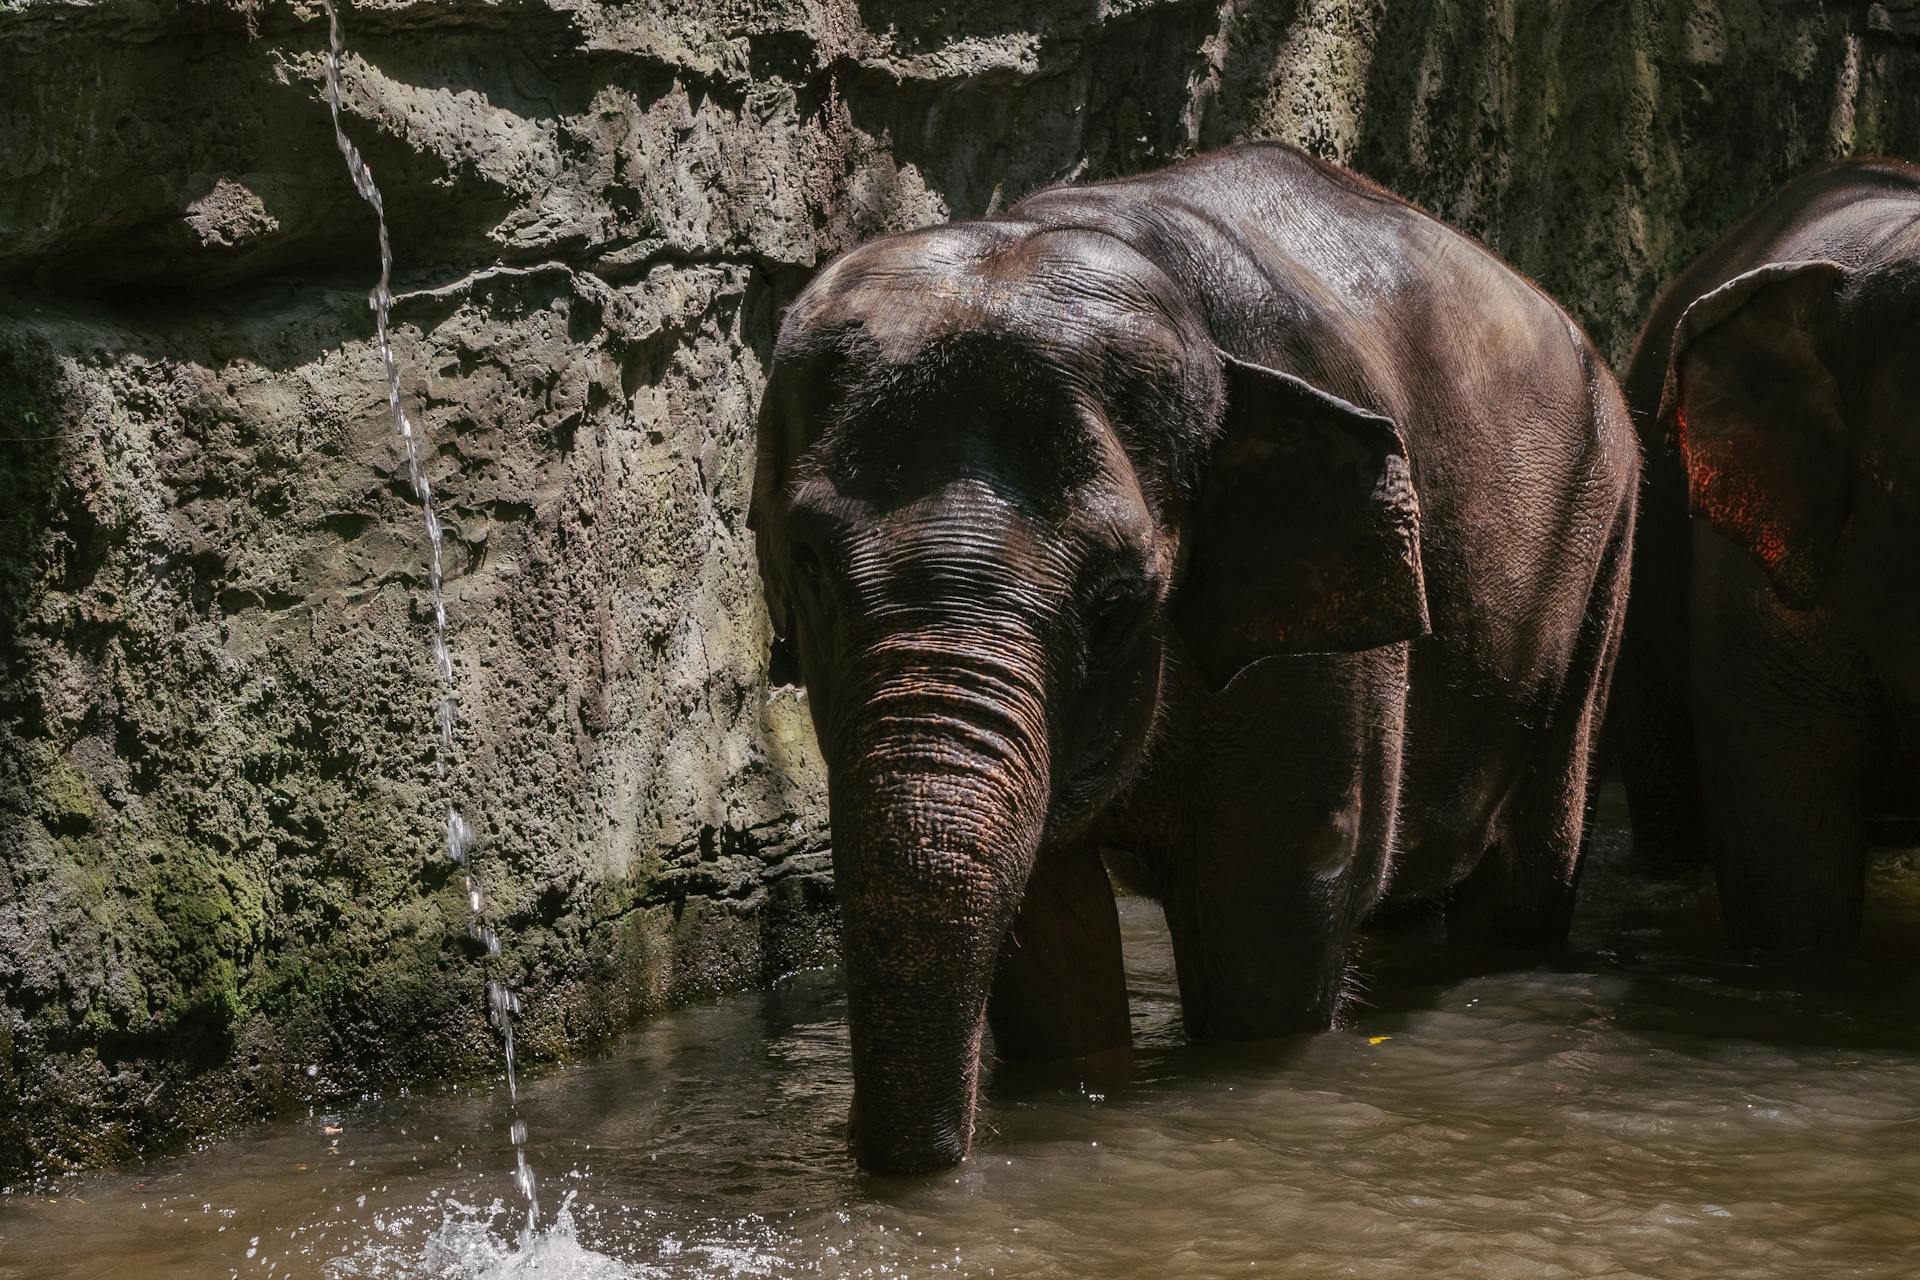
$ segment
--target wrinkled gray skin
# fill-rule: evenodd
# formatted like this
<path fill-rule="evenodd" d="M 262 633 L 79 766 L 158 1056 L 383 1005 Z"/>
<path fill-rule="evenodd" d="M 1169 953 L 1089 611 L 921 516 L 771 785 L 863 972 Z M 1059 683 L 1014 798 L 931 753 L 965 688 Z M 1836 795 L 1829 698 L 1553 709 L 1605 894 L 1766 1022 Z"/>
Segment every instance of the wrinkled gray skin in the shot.
<path fill-rule="evenodd" d="M 1630 363 L 1625 387 L 1647 450 L 1648 482 L 1612 728 L 1620 747 L 1638 845 L 1651 860 L 1683 862 L 1711 848 L 1728 935 L 1737 946 L 1844 948 L 1858 935 L 1867 836 L 1875 821 L 1920 816 L 1920 436 L 1913 411 L 1920 387 L 1920 169 L 1899 163 L 1853 162 L 1818 171 L 1790 184 L 1693 263 L 1660 297 Z"/>
<path fill-rule="evenodd" d="M 1143 862 L 1169 917 L 1187 1026 L 1194 1036 L 1249 1039 L 1331 1023 L 1350 930 L 1380 905 L 1445 897 L 1456 937 L 1533 945 L 1564 936 L 1582 844 L 1591 742 L 1617 641 L 1637 485 L 1637 451 L 1619 394 L 1586 340 L 1554 304 L 1467 238 L 1357 178 L 1281 146 L 1244 146 L 1136 179 L 1036 193 L 1001 216 L 892 236 L 851 251 L 822 272 L 785 316 L 760 423 L 753 524 L 776 633 L 776 678 L 798 664 L 826 762 L 853 1036 L 855 1155 L 866 1168 L 893 1173 L 940 1169 L 968 1153 L 985 1026 L 1004 1058 L 1061 1058 L 1126 1052 L 1128 1021 L 1115 908 L 1100 854 L 1120 850 Z"/>

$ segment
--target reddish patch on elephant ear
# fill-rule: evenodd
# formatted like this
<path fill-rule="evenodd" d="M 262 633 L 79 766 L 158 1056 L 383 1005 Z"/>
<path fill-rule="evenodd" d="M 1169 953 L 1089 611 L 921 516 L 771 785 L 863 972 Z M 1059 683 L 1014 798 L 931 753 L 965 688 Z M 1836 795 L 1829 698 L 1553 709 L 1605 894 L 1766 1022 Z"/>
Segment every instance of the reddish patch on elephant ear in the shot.
<path fill-rule="evenodd" d="M 1688 479 L 1689 506 L 1718 529 L 1745 544 L 1771 570 L 1778 569 L 1791 551 L 1790 530 L 1794 513 L 1782 508 L 1792 503 L 1790 477 L 1774 474 L 1782 470 L 1779 460 L 1761 443 L 1756 433 L 1697 433 L 1691 430 L 1684 406 L 1675 410 L 1678 441 Z"/>

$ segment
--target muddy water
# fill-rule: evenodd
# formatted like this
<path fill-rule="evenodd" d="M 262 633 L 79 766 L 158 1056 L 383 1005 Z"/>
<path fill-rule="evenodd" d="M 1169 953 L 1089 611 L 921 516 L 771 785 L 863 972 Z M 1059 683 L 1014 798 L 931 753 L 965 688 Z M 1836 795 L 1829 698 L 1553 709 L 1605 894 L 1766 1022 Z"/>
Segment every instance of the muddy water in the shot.
<path fill-rule="evenodd" d="M 872 1183 L 853 1172 L 840 1146 L 849 1092 L 843 1005 L 835 973 L 800 974 L 769 993 L 682 1012 L 642 1028 L 608 1057 L 525 1081 L 522 1101 L 553 1204 L 569 1207 L 523 1254 L 510 1248 L 514 1217 L 498 1204 L 506 1112 L 494 1089 L 416 1095 L 259 1127 L 191 1156 L 0 1203 L 0 1277 L 782 1277 L 789 1276 L 1210 1277 L 1920 1277 L 1920 856 L 1884 857 L 1876 868 L 1868 942 L 1860 960 L 1822 970 L 1756 966 L 1721 954 L 1705 884 L 1651 885 L 1621 873 L 1617 838 L 1595 859 L 1571 952 L 1551 964 L 1504 972 L 1445 951 L 1428 925 L 1368 938 L 1361 961 L 1367 999 L 1337 1032 L 1228 1053 L 1181 1045 L 1166 938 L 1149 903 L 1125 904 L 1140 1061 L 1131 1081 L 997 1075 L 976 1157 L 956 1173 L 911 1184 Z"/>

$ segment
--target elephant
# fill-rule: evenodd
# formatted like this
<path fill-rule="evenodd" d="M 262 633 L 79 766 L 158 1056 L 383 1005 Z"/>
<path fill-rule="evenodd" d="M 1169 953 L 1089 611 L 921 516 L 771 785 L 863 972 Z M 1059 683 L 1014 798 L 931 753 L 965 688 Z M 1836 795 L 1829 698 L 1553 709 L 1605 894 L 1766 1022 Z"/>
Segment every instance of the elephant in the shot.
<path fill-rule="evenodd" d="M 1920 168 L 1900 162 L 1852 161 L 1814 171 L 1785 186 L 1688 265 L 1659 295 L 1630 359 L 1623 385 L 1643 443 L 1647 476 L 1610 738 L 1622 765 L 1637 850 L 1654 865 L 1712 859 L 1727 939 L 1740 948 L 1843 950 L 1858 937 L 1868 837 L 1878 819 L 1912 820 L 1920 805 L 1920 435 L 1909 420 L 1920 384 Z"/>
<path fill-rule="evenodd" d="M 1137 177 L 1041 189 L 996 215 L 881 236 L 822 268 L 785 310 L 763 391 L 749 519 L 774 636 L 770 678 L 802 684 L 823 758 L 850 1014 L 853 1156 L 866 1170 L 903 1175 L 951 1167 L 969 1154 L 987 1029 L 1002 1060 L 1126 1058 L 1130 1020 L 1108 855 L 1144 868 L 1168 921 L 1186 1030 L 1195 1038 L 1254 1040 L 1331 1026 L 1341 996 L 1348 935 L 1377 908 L 1442 899 L 1451 936 L 1485 946 L 1549 946 L 1566 934 L 1588 812 L 1590 756 L 1617 648 L 1637 497 L 1638 451 L 1619 389 L 1583 334 L 1549 298 L 1469 238 L 1361 178 L 1282 144 L 1240 144 Z"/>

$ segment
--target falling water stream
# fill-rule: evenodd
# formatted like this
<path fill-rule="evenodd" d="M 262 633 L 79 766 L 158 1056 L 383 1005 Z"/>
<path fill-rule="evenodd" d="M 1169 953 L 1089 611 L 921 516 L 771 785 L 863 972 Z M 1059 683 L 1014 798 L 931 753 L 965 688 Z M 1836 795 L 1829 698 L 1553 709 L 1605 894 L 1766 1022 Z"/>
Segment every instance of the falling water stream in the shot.
<path fill-rule="evenodd" d="M 376 333 L 387 384 L 387 397 L 396 432 L 403 442 L 411 487 L 420 505 L 429 544 L 428 571 L 432 653 L 439 686 L 436 714 L 438 738 L 433 767 L 445 810 L 445 849 L 447 857 L 463 867 L 470 917 L 469 932 L 490 959 L 501 956 L 500 939 L 485 919 L 486 896 L 479 873 L 473 864 L 474 830 L 452 802 L 449 766 L 458 720 L 445 591 L 444 537 L 423 461 L 420 434 L 403 405 L 399 364 L 392 345 L 392 249 L 383 198 L 365 161 L 345 132 L 341 114 L 344 35 L 334 0 L 320 0 L 330 27 L 325 72 L 333 132 L 357 193 L 374 209 L 378 232 L 380 277 L 367 298 L 376 318 Z M 514 1151 L 514 1181 L 526 1204 L 526 1219 L 519 1236 L 524 1247 L 538 1227 L 539 1207 L 536 1177 L 526 1153 L 527 1128 L 520 1114 L 513 1027 L 521 1008 L 518 994 L 496 977 L 487 982 L 488 1014 L 502 1041 L 510 1114 L 509 1135 Z"/>

